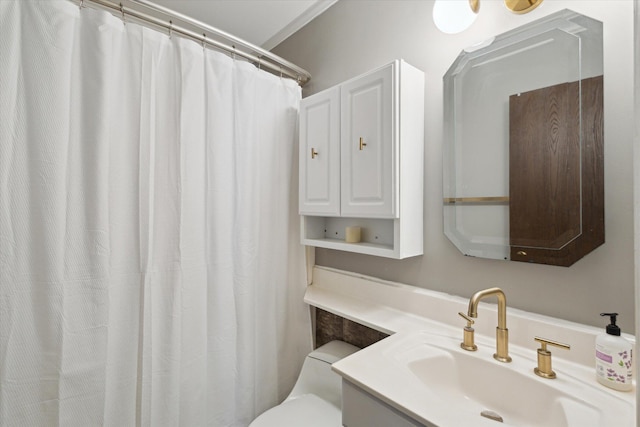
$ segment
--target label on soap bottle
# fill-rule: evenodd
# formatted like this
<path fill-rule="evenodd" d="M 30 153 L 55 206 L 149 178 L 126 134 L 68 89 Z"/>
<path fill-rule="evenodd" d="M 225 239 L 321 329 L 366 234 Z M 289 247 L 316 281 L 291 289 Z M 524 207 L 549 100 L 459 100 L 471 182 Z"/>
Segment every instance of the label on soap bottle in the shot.
<path fill-rule="evenodd" d="M 628 385 L 632 383 L 632 350 L 610 351 L 603 346 L 596 345 L 596 375 L 602 380 L 610 382 Z"/>

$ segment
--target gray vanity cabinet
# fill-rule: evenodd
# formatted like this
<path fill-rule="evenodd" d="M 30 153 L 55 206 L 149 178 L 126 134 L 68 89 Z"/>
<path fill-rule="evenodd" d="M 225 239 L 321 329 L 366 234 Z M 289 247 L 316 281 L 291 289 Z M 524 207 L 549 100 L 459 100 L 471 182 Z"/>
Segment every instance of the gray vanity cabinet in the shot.
<path fill-rule="evenodd" d="M 355 385 L 348 381 L 343 379 L 342 384 L 343 405 L 342 416 L 343 427 L 428 427 L 416 421 Z"/>

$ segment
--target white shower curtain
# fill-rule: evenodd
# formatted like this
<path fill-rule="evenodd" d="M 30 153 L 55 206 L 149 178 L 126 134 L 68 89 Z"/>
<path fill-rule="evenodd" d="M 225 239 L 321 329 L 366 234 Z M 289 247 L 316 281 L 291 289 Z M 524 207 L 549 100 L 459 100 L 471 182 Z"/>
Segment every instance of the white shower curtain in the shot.
<path fill-rule="evenodd" d="M 221 53 L 203 49 L 200 44 L 165 34 L 65 0 L 0 0 L 0 426 L 186 426 L 245 426 L 258 414 L 287 396 L 311 343 L 308 311 L 302 301 L 305 283 L 303 254 L 299 241 L 295 201 L 295 130 L 300 89 L 293 81 L 279 78 Z"/>

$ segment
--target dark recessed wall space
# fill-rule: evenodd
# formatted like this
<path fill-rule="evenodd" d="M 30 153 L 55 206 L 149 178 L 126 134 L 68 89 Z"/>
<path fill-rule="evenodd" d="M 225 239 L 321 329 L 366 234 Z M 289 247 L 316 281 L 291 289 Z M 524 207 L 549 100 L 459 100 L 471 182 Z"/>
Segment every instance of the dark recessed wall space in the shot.
<path fill-rule="evenodd" d="M 315 330 L 316 344 L 316 348 L 328 342 L 335 340 L 340 340 L 361 348 L 366 347 L 389 336 L 389 335 L 357 323 L 321 309 L 316 309 L 316 326 Z"/>

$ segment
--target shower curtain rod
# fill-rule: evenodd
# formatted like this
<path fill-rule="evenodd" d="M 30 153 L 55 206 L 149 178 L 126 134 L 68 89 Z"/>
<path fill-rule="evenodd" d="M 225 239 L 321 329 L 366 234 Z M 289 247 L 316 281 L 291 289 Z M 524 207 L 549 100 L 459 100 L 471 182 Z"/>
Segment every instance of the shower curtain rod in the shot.
<path fill-rule="evenodd" d="M 251 61 L 260 68 L 266 68 L 273 72 L 296 80 L 300 86 L 304 86 L 311 78 L 310 73 L 302 68 L 270 52 L 221 30 L 168 8 L 156 4 L 148 0 L 130 0 L 131 3 L 139 4 L 152 10 L 168 16 L 170 20 L 165 20 L 125 6 L 121 3 L 116 3 L 106 0 L 74 0 L 82 8 L 88 2 L 121 14 L 123 19 L 129 16 L 141 21 L 149 23 L 167 30 L 169 34 L 177 33 L 205 44 L 235 55 L 242 57 Z M 203 30 L 216 37 L 224 39 L 232 45 L 227 44 L 211 37 L 207 37 L 206 33 L 201 34 L 173 23 L 173 18 L 180 20 Z"/>

